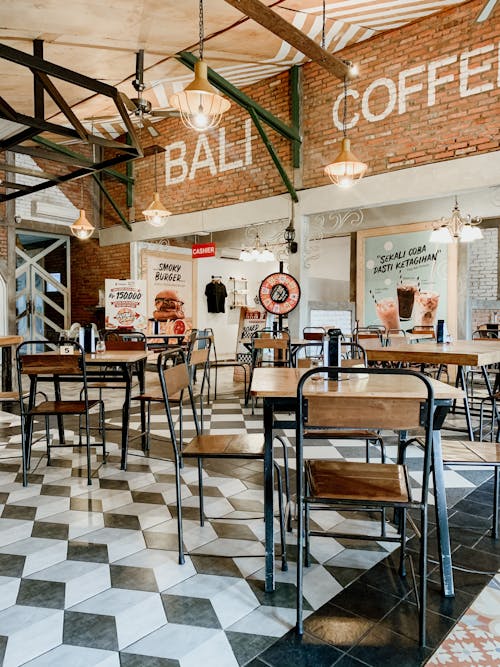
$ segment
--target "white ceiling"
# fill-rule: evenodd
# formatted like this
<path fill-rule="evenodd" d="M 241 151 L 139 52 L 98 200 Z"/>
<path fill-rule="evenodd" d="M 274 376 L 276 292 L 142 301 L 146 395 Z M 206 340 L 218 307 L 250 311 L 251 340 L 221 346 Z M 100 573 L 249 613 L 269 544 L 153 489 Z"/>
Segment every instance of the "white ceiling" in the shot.
<path fill-rule="evenodd" d="M 119 88 L 130 97 L 137 96 L 131 84 L 134 75 L 136 50 L 145 49 L 145 95 L 156 108 L 166 108 L 168 94 L 186 85 L 192 78 L 191 72 L 175 60 L 174 53 L 185 50 L 198 54 L 198 0 L 47 0 L 39 1 L 27 0 L 0 2 L 0 42 L 31 54 L 34 39 L 44 40 L 44 59 Z M 240 88 L 307 60 L 303 55 L 222 0 L 204 0 L 205 36 L 205 61 L 221 75 Z M 330 52 L 340 51 L 346 46 L 463 3 L 459 0 L 388 0 L 380 3 L 369 0 L 342 0 L 326 3 L 325 45 Z M 322 3 L 317 0 L 264 0 L 266 4 L 319 44 L 322 37 Z M 0 59 L 1 96 L 19 112 L 33 115 L 33 80 L 29 71 Z M 59 88 L 81 120 L 115 113 L 115 108 L 104 97 L 90 97 L 84 90 L 57 82 Z M 113 137 L 123 128 L 109 121 L 94 125 L 94 130 Z M 46 118 L 61 121 L 51 100 L 46 99 Z M 485 7 L 496 0 L 485 0 Z"/>

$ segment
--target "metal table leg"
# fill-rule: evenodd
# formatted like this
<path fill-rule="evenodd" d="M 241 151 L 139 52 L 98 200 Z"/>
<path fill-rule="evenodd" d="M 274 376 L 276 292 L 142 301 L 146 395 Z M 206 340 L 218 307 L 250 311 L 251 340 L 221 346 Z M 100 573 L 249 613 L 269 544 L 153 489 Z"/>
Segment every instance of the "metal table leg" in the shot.
<path fill-rule="evenodd" d="M 264 398 L 263 407 L 264 436 L 265 440 L 264 467 L 264 507 L 265 529 L 265 592 L 273 592 L 275 587 L 274 576 L 274 563 L 275 559 L 274 546 L 274 535 L 273 524 L 274 520 L 273 501 L 273 413 L 274 409 L 272 399 Z"/>

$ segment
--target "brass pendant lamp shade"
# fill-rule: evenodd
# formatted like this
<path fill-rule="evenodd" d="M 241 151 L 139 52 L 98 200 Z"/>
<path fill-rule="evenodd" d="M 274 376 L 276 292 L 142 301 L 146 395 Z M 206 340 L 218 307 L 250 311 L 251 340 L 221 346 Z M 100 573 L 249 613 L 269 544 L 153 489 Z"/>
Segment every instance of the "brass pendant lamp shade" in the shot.
<path fill-rule="evenodd" d="M 204 26 L 203 19 L 203 0 L 199 0 L 199 46 L 200 58 L 195 64 L 193 81 L 181 92 L 172 94 L 169 98 L 169 105 L 179 111 L 183 124 L 189 128 L 199 131 L 205 131 L 218 125 L 222 116 L 231 106 L 229 101 L 216 92 L 215 88 L 209 83 L 207 73 L 207 66 L 203 59 Z"/>
<path fill-rule="evenodd" d="M 342 140 L 342 146 L 340 152 L 332 163 L 326 166 L 324 170 L 334 184 L 340 187 L 348 187 L 363 177 L 366 172 L 368 165 L 359 160 L 355 154 L 350 150 L 350 140 L 345 135 Z"/>
<path fill-rule="evenodd" d="M 77 238 L 81 240 L 86 240 L 90 238 L 95 228 L 87 219 L 86 214 L 84 209 L 80 209 L 80 214 L 77 220 L 70 225 L 70 230 L 73 235 Z"/>
<path fill-rule="evenodd" d="M 73 235 L 80 240 L 86 240 L 90 238 L 95 228 L 88 220 L 86 216 L 86 213 L 83 207 L 84 199 L 83 179 L 81 179 L 81 207 L 79 210 L 79 218 L 71 224 L 70 230 Z"/>
<path fill-rule="evenodd" d="M 163 225 L 171 214 L 162 203 L 159 197 L 159 193 L 155 191 L 153 200 L 147 208 L 142 212 L 145 219 L 151 226 L 159 227 Z"/>
<path fill-rule="evenodd" d="M 202 59 L 195 63 L 195 78 L 182 92 L 171 95 L 169 99 L 169 104 L 179 111 L 184 125 L 197 131 L 205 131 L 218 125 L 224 112 L 230 108 L 230 102 L 216 92 L 209 82 L 207 76 L 207 64 Z"/>
<path fill-rule="evenodd" d="M 341 149 L 333 162 L 327 165 L 324 169 L 325 174 L 329 177 L 332 183 L 343 188 L 347 188 L 354 184 L 362 178 L 367 171 L 368 165 L 360 160 L 351 150 L 350 140 L 347 136 L 347 99 L 348 95 L 347 80 L 347 76 L 344 76 L 343 85 L 344 91 L 342 117 L 342 127 L 343 135 Z M 325 49 L 326 4 L 323 0 L 322 48 Z M 350 62 L 344 61 L 349 68 L 349 76 L 353 76 L 358 73 L 357 67 Z"/>
<path fill-rule="evenodd" d="M 146 222 L 155 227 L 160 227 L 164 225 L 167 219 L 172 214 L 162 203 L 159 196 L 157 180 L 157 154 L 158 150 L 156 149 L 154 153 L 154 176 L 155 190 L 153 200 L 150 204 L 142 213 Z"/>

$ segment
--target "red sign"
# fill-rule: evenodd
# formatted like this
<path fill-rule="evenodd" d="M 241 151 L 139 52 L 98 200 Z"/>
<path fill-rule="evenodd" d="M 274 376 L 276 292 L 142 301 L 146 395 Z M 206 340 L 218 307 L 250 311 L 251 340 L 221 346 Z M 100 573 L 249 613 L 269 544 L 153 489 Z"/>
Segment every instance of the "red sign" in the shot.
<path fill-rule="evenodd" d="M 214 257 L 216 254 L 216 243 L 207 243 L 203 244 L 192 244 L 192 258 L 196 259 L 208 257 Z"/>

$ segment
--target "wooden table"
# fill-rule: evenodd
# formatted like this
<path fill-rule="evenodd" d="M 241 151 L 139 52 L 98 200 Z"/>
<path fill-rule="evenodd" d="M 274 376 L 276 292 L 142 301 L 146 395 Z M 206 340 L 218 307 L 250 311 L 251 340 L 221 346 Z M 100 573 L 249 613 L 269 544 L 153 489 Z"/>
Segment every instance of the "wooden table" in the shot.
<path fill-rule="evenodd" d="M 0 394 L 4 394 L 7 395 L 12 393 L 12 347 L 19 345 L 23 340 L 23 336 L 13 335 L 8 336 L 0 336 L 0 344 L 2 360 L 2 376 L 0 388 Z"/>
<path fill-rule="evenodd" d="M 363 346 L 366 352 L 368 361 L 383 361 L 401 363 L 430 364 L 449 364 L 458 366 L 457 381 L 465 392 L 466 386 L 464 366 L 477 366 L 481 369 L 489 396 L 493 395 L 491 384 L 486 368 L 488 366 L 500 362 L 500 340 L 490 339 L 486 341 L 480 340 L 467 341 L 462 339 L 451 343 L 423 342 L 410 344 L 400 339 L 391 339 L 391 344 L 386 347 L 381 346 L 379 342 L 374 340 L 363 341 Z M 475 439 L 471 420 L 470 409 L 465 393 L 463 399 L 468 433 L 470 440 Z M 494 407 L 495 415 L 498 420 L 497 408 Z"/>
<path fill-rule="evenodd" d="M 263 399 L 264 414 L 265 456 L 265 469 L 272 469 L 273 428 L 296 428 L 296 420 L 282 420 L 274 418 L 277 412 L 294 412 L 296 408 L 296 392 L 299 379 L 308 369 L 275 367 L 255 368 L 250 392 L 252 396 Z M 432 379 L 435 398 L 435 407 L 433 441 L 433 476 L 435 495 L 436 522 L 438 527 L 438 544 L 441 561 L 441 575 L 443 594 L 452 597 L 454 593 L 447 511 L 441 448 L 440 428 L 453 400 L 462 399 L 465 393 L 460 389 Z M 371 397 L 404 400 L 414 400 L 426 397 L 423 383 L 411 376 L 366 375 L 338 383 L 318 382 L 310 381 L 305 394 L 323 392 L 333 390 L 354 401 Z M 265 536 L 266 552 L 265 575 L 265 591 L 274 591 L 273 491 L 272 473 L 265 478 L 264 498 L 265 508 Z"/>
<path fill-rule="evenodd" d="M 121 469 L 126 470 L 128 446 L 132 380 L 135 371 L 139 379 L 140 393 L 144 391 L 145 368 L 147 357 L 147 351 L 136 350 L 108 351 L 103 353 L 85 354 L 88 380 L 92 383 L 94 373 L 97 369 L 96 376 L 105 381 L 118 378 L 124 383 L 125 391 L 125 397 L 123 402 Z"/>

